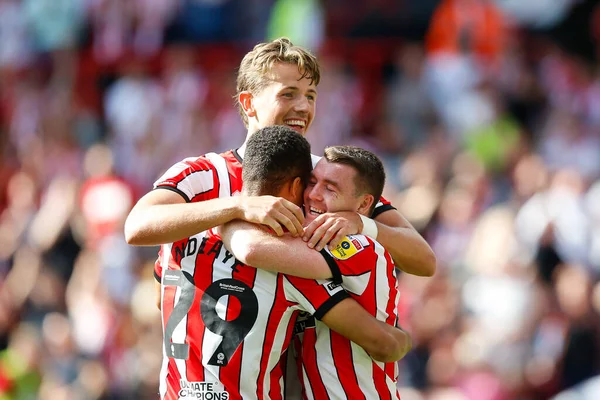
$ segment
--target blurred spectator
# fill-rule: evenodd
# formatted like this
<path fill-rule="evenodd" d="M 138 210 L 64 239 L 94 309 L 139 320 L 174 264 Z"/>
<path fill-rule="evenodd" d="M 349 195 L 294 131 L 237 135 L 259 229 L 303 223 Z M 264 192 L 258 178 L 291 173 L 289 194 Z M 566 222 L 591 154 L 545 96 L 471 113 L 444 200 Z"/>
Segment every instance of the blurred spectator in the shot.
<path fill-rule="evenodd" d="M 504 48 L 507 34 L 505 17 L 491 0 L 442 0 L 434 12 L 427 35 L 426 47 L 428 54 L 458 54 L 462 53 L 471 54 L 475 57 L 493 61 L 500 55 Z"/>
<path fill-rule="evenodd" d="M 159 111 L 163 105 L 163 98 L 158 81 L 146 73 L 144 65 L 139 61 L 133 60 L 125 65 L 121 76 L 107 91 L 105 97 L 106 118 L 110 131 L 110 145 L 115 157 L 115 171 L 129 181 L 144 187 L 154 180 L 156 172 L 150 167 L 155 163 L 160 141 L 160 116 Z"/>
<path fill-rule="evenodd" d="M 560 169 L 572 169 L 584 178 L 588 183 L 600 176 L 600 160 L 597 156 L 600 151 L 600 139 L 593 129 L 586 126 L 581 119 L 563 110 L 554 109 L 550 111 L 545 127 L 539 150 L 546 164 L 553 171 Z"/>
<path fill-rule="evenodd" d="M 93 39 L 93 47 L 96 58 L 102 63 L 111 63 L 117 61 L 127 53 L 131 51 L 138 56 L 149 56 L 159 51 L 163 43 L 165 29 L 174 17 L 177 10 L 177 2 L 165 0 L 137 0 L 130 2 L 124 2 L 116 0 L 89 0 L 89 12 L 90 26 Z"/>
<path fill-rule="evenodd" d="M 524 2 L 517 0 L 495 0 L 496 5 L 515 20 L 515 23 L 524 26 L 528 26 L 536 28 L 550 28 L 561 22 L 566 16 L 570 8 L 577 0 L 536 0 Z"/>
<path fill-rule="evenodd" d="M 335 57 L 326 57 L 321 58 L 321 82 L 319 86 L 318 103 L 319 113 L 327 116 L 327 118 L 316 118 L 313 122 L 312 129 L 306 134 L 311 144 L 311 148 L 314 154 L 321 154 L 325 147 L 339 143 L 345 143 L 350 140 L 358 123 L 357 115 L 363 101 L 363 94 L 356 76 L 350 72 L 345 70 L 343 61 Z"/>
<path fill-rule="evenodd" d="M 0 399 L 9 399 L 13 398 L 26 399 L 35 399 L 42 379 L 39 360 L 42 350 L 41 341 L 37 331 L 34 327 L 27 323 L 23 323 L 12 332 L 7 348 L 0 353 Z"/>
<path fill-rule="evenodd" d="M 386 86 L 385 118 L 393 123 L 399 134 L 395 141 L 394 151 L 402 153 L 406 149 L 412 149 L 418 147 L 427 140 L 428 129 L 430 122 L 434 117 L 433 111 L 423 78 L 425 60 L 422 47 L 415 43 L 403 46 L 396 54 L 394 63 L 397 70 L 394 78 Z"/>
<path fill-rule="evenodd" d="M 0 70 L 6 68 L 21 68 L 27 65 L 32 56 L 32 44 L 27 34 L 27 22 L 24 8 L 20 6 L 19 1 L 15 0 L 2 0 L 0 3 L 0 36 L 4 42 L 0 48 Z"/>
<path fill-rule="evenodd" d="M 209 83 L 202 71 L 196 66 L 193 49 L 188 46 L 171 46 L 165 58 L 165 67 L 163 71 L 162 94 L 164 99 L 161 125 L 157 146 L 161 146 L 161 157 L 167 162 L 178 160 L 188 157 L 190 148 L 197 148 L 203 153 L 211 149 L 212 137 L 206 126 L 206 118 L 203 111 L 209 90 Z"/>
<path fill-rule="evenodd" d="M 273 40 L 279 37 L 285 37 L 292 38 L 295 44 L 309 49 L 315 53 L 319 50 L 323 41 L 324 29 L 324 19 L 322 7 L 319 1 L 315 0 L 307 0 L 300 2 L 293 0 L 277 0 L 272 8 L 268 27 L 267 40 Z"/>
<path fill-rule="evenodd" d="M 552 243 L 560 259 L 569 262 L 588 265 L 589 227 L 589 221 L 584 208 L 583 197 L 584 186 L 580 175 L 571 170 L 563 170 L 554 175 L 548 189 L 536 194 L 522 206 L 516 218 L 517 233 L 531 250 L 545 244 Z"/>
<path fill-rule="evenodd" d="M 233 0 L 181 0 L 179 9 L 167 33 L 170 41 L 193 43 L 210 43 L 211 41 L 228 40 L 238 38 L 236 35 L 237 29 L 233 23 L 234 9 L 236 5 Z"/>
<path fill-rule="evenodd" d="M 78 40 L 78 35 L 84 21 L 84 2 L 81 0 L 23 0 L 23 7 L 30 29 L 33 34 L 34 43 L 38 51 L 47 52 L 76 47 Z"/>

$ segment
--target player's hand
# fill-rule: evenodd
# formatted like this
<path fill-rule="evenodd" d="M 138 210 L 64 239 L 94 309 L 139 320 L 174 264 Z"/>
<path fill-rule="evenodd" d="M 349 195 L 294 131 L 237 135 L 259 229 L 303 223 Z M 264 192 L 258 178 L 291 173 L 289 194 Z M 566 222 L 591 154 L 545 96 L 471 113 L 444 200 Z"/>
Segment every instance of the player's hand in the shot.
<path fill-rule="evenodd" d="M 362 231 L 363 225 L 361 218 L 356 212 L 338 212 L 334 213 L 325 213 L 320 215 L 307 226 L 304 230 L 303 240 L 307 242 L 308 246 L 318 251 L 322 250 L 329 242 L 329 248 L 334 249 L 342 240 L 347 235 L 356 234 Z"/>
<path fill-rule="evenodd" d="M 268 196 L 239 196 L 239 202 L 242 213 L 241 219 L 253 223 L 263 224 L 269 227 L 279 236 L 284 235 L 284 227 L 295 237 L 302 235 L 304 231 L 303 224 L 304 220 L 304 216 L 301 208 L 289 201 L 280 197 Z"/>

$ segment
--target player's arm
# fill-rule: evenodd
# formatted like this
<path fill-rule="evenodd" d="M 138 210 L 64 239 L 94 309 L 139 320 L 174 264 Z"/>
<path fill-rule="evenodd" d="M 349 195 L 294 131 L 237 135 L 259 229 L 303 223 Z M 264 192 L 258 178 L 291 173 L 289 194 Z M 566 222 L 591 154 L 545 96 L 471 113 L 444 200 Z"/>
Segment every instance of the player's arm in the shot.
<path fill-rule="evenodd" d="M 435 254 L 429 245 L 425 240 L 402 214 L 395 209 L 391 209 L 380 214 L 374 219 L 378 229 L 378 233 L 376 239 L 392 256 L 397 267 L 407 273 L 420 276 L 433 276 L 435 272 L 437 262 Z"/>
<path fill-rule="evenodd" d="M 323 322 L 331 329 L 362 347 L 376 361 L 391 362 L 401 359 L 410 349 L 410 339 L 406 333 L 395 327 L 378 320 L 366 310 L 344 290 L 342 286 L 336 285 L 329 281 L 324 282 L 287 276 L 284 282 L 284 293 L 289 300 L 298 303 L 300 308 L 310 313 L 317 319 Z"/>
<path fill-rule="evenodd" d="M 399 360 L 404 357 L 411 348 L 411 338 L 407 333 L 399 328 L 394 327 L 376 319 L 361 306 L 361 305 L 351 298 L 346 298 L 334 306 L 323 316 L 319 319 L 331 329 L 359 345 L 374 359 L 381 362 L 393 362 Z"/>
<path fill-rule="evenodd" d="M 158 188 L 148 193 L 139 200 L 128 215 L 125 224 L 125 236 L 128 244 L 142 246 L 148 246 L 174 242 L 225 223 L 234 219 L 240 219 L 269 226 L 279 235 L 283 234 L 282 226 L 294 234 L 301 234 L 303 230 L 302 225 L 304 217 L 299 207 L 284 199 L 271 196 L 241 196 L 213 199 L 198 202 L 188 203 L 182 195 L 174 191 Z"/>
<path fill-rule="evenodd" d="M 279 272 L 298 277 L 313 279 L 328 279 L 332 277 L 332 272 L 327 262 L 320 253 L 307 247 L 305 242 L 288 234 L 278 237 L 273 235 L 254 224 L 239 220 L 235 220 L 219 227 L 221 238 L 225 246 L 237 259 L 245 264 L 269 271 Z"/>
<path fill-rule="evenodd" d="M 403 216 L 396 209 L 390 209 L 377 215 L 374 219 L 377 229 L 377 234 L 375 239 L 389 251 L 397 267 L 410 274 L 421 276 L 432 276 L 436 269 L 436 258 L 431 248 L 425 240 Z M 305 228 L 303 237 L 310 247 L 320 250 L 329 243 L 331 249 L 336 247 L 345 236 L 360 233 L 369 234 L 363 231 L 364 225 L 359 213 L 353 212 L 338 212 L 336 213 L 326 213 L 319 216 Z"/>

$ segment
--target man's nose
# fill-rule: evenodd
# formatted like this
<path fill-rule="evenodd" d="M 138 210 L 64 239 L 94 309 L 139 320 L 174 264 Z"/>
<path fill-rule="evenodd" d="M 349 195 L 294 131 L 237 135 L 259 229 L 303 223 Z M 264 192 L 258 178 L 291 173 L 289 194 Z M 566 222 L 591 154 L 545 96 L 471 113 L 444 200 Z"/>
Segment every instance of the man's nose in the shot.
<path fill-rule="evenodd" d="M 321 200 L 322 198 L 320 191 L 318 187 L 318 184 L 316 184 L 311 188 L 309 189 L 308 194 L 309 199 L 314 200 Z"/>
<path fill-rule="evenodd" d="M 309 100 L 304 96 L 300 96 L 298 100 L 295 104 L 294 106 L 294 110 L 297 111 L 301 112 L 308 113 L 310 106 Z"/>

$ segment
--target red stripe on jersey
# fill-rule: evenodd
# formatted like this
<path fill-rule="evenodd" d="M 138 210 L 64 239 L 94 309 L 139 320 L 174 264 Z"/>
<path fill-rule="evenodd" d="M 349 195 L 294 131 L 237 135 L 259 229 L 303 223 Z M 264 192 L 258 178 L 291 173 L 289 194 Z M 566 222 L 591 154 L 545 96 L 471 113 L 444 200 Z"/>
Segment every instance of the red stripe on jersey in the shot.
<path fill-rule="evenodd" d="M 300 375 L 303 388 L 303 391 L 308 390 L 303 375 L 302 368 L 304 368 L 312 394 L 313 399 L 329 399 L 328 393 L 323 381 L 317 361 L 315 345 L 316 341 L 316 330 L 312 328 L 304 331 L 301 349 L 301 360 L 303 364 L 298 366 L 298 370 Z"/>
<path fill-rule="evenodd" d="M 384 368 L 384 372 L 386 376 L 390 379 L 395 381 L 397 380 L 398 368 L 398 364 L 393 362 L 391 363 L 386 363 Z"/>
<path fill-rule="evenodd" d="M 285 366 L 286 366 L 285 362 L 286 358 L 282 356 L 270 375 L 269 398 L 274 399 L 282 399 L 281 392 L 282 392 L 282 388 L 280 384 L 280 381 L 284 375 Z"/>
<path fill-rule="evenodd" d="M 384 371 L 380 368 L 377 364 L 373 363 L 373 380 L 377 391 L 379 395 L 379 399 L 383 400 L 386 399 L 393 399 L 386 384 L 386 379 Z M 385 366 L 386 367 L 390 364 L 394 363 L 386 363 Z"/>
<path fill-rule="evenodd" d="M 204 337 L 204 329 L 199 329 L 199 324 L 197 316 L 200 316 L 200 294 L 197 289 L 192 306 L 187 315 L 186 328 L 186 332 L 194 331 L 193 335 L 187 335 L 186 342 L 189 346 L 189 357 L 186 361 L 186 378 L 188 382 L 199 382 L 204 381 L 204 368 L 197 368 L 195 367 L 202 364 L 202 354 L 201 350 Z"/>
<path fill-rule="evenodd" d="M 359 385 L 355 370 L 350 341 L 344 337 L 333 331 L 330 331 L 331 338 L 330 341 L 333 360 L 338 378 L 345 393 L 348 399 L 366 399 Z"/>
<path fill-rule="evenodd" d="M 386 311 L 388 315 L 386 322 L 391 325 L 396 326 L 398 321 L 397 306 L 398 306 L 397 301 L 399 300 L 398 293 L 398 284 L 397 277 L 395 272 L 395 268 L 387 268 L 387 278 L 388 284 L 390 291 L 389 295 L 391 300 L 387 304 Z M 385 251 L 385 256 L 387 265 L 393 265 L 394 263 L 390 253 Z"/>
<path fill-rule="evenodd" d="M 381 196 L 379 200 L 380 200 L 380 202 L 384 205 L 391 205 L 391 202 L 387 200 L 387 199 L 382 196 Z"/>

